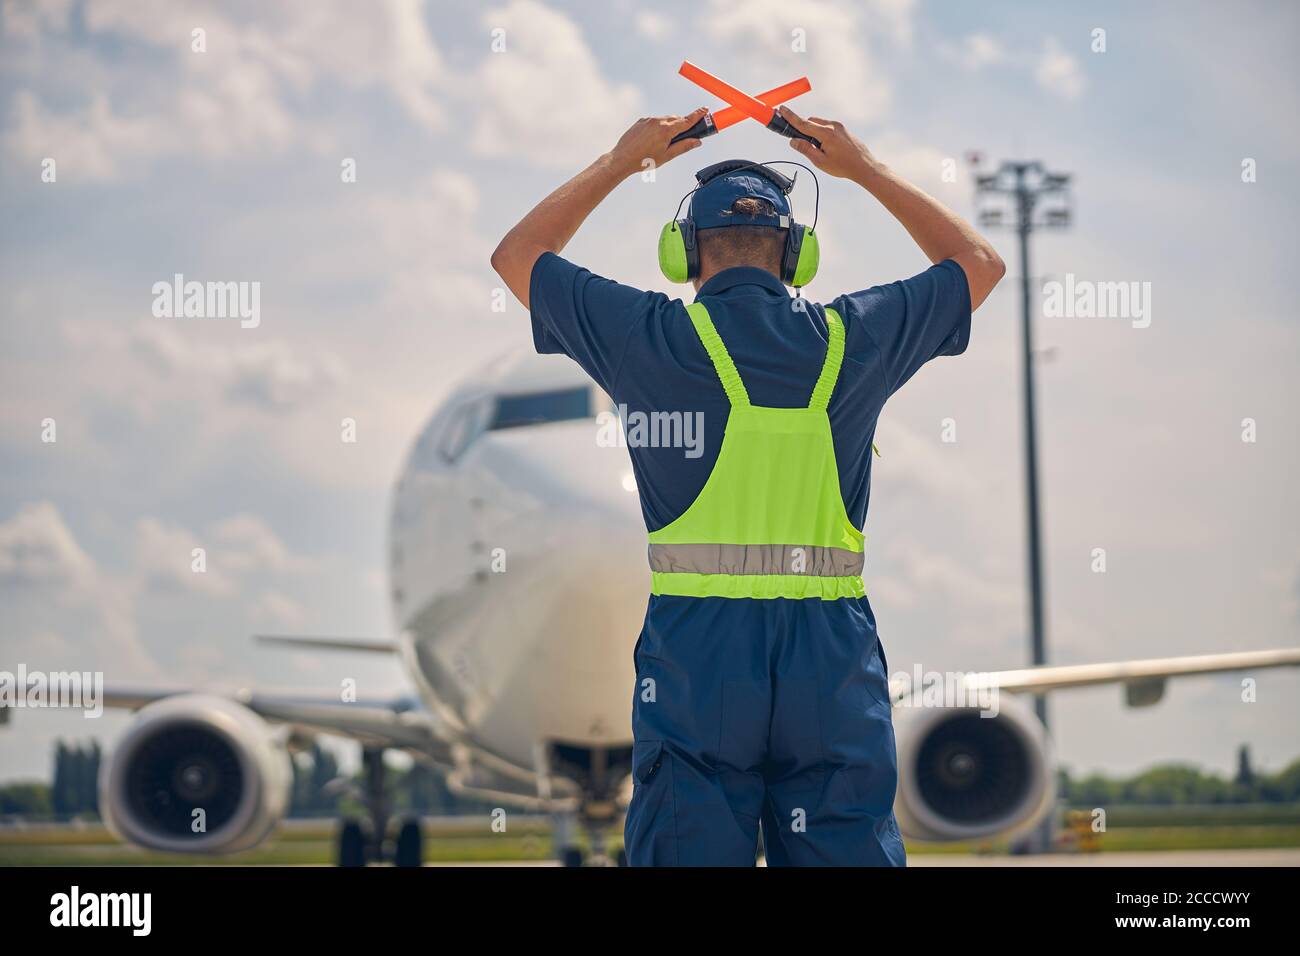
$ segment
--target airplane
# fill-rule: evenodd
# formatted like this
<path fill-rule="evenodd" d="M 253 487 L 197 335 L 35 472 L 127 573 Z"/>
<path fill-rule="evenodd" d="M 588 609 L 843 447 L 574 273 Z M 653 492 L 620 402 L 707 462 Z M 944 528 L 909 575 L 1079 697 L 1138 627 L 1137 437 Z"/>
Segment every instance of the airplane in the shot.
<path fill-rule="evenodd" d="M 289 806 L 290 753 L 318 734 L 352 738 L 362 746 L 368 828 L 352 819 L 340 826 L 336 860 L 349 867 L 382 860 L 418 866 L 422 851 L 419 822 L 407 819 L 389 842 L 383 753 L 400 750 L 440 771 L 456 794 L 554 817 L 559 855 L 565 865 L 624 863 L 607 853 L 607 834 L 619 823 L 631 791 L 633 650 L 649 588 L 643 521 L 629 456 L 596 436 L 614 410 L 610 400 L 570 360 L 520 350 L 506 354 L 450 392 L 420 432 L 394 488 L 388 537 L 394 640 L 262 636 L 262 644 L 396 656 L 410 679 L 413 693 L 392 701 L 347 703 L 337 694 L 309 698 L 245 691 L 220 695 L 197 689 L 104 688 L 104 704 L 138 711 L 100 767 L 100 807 L 110 829 L 125 841 L 161 852 L 226 854 L 254 847 L 270 835 Z M 904 837 L 937 842 L 994 840 L 1031 832 L 1055 804 L 1056 759 L 1046 729 L 1022 696 L 1100 684 L 1121 684 L 1130 707 L 1154 705 L 1171 677 L 1300 665 L 1300 648 L 1107 663 L 1032 667 L 968 676 L 968 689 L 1000 692 L 995 715 L 973 694 L 957 704 L 917 706 L 926 688 L 891 679 L 899 773 L 895 812 Z M 578 828 L 590 835 L 590 854 L 578 850 Z M 207 824 L 199 833 L 192 824 L 201 808 Z"/>

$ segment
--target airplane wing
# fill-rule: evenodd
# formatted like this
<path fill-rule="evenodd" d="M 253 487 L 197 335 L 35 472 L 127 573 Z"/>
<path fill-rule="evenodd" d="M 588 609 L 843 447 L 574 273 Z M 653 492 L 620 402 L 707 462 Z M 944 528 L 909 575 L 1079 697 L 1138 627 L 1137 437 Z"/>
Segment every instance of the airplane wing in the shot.
<path fill-rule="evenodd" d="M 1067 688 L 1119 683 L 1125 686 L 1127 704 L 1132 707 L 1149 706 L 1162 698 L 1166 681 L 1171 677 L 1253 670 L 1289 666 L 1300 666 L 1300 648 L 1279 649 L 1090 664 L 1055 666 L 1051 665 L 968 675 L 965 682 L 968 687 L 995 687 L 1009 692 L 1042 693 Z"/>
<path fill-rule="evenodd" d="M 364 745 L 404 750 L 442 770 L 452 790 L 469 798 L 492 800 L 541 813 L 576 805 L 577 785 L 561 778 L 548 778 L 546 795 L 539 796 L 539 778 L 535 770 L 513 764 L 484 750 L 440 735 L 433 715 L 412 698 L 400 698 L 381 704 L 342 703 L 337 696 L 307 697 L 248 691 L 215 694 L 238 702 L 271 723 L 286 726 L 307 735 L 322 734 L 351 738 Z M 105 688 L 100 698 L 105 708 L 136 710 L 167 697 L 196 692 L 188 688 Z"/>
<path fill-rule="evenodd" d="M 354 739 L 366 745 L 393 747 L 415 750 L 439 762 L 451 763 L 451 747 L 436 734 L 430 714 L 418 708 L 418 703 L 410 698 L 398 698 L 387 702 L 370 704 L 342 702 L 338 696 L 307 697 L 241 690 L 233 693 L 217 694 L 239 702 L 269 722 L 288 725 L 307 733 L 322 733 Z M 146 688 L 106 687 L 101 698 L 105 708 L 137 710 L 158 700 L 195 691 L 188 688 Z"/>
<path fill-rule="evenodd" d="M 347 638 L 289 635 L 254 635 L 254 640 L 259 643 L 265 645 L 323 650 L 382 654 L 398 654 L 399 650 L 396 644 L 386 641 L 361 638 Z"/>

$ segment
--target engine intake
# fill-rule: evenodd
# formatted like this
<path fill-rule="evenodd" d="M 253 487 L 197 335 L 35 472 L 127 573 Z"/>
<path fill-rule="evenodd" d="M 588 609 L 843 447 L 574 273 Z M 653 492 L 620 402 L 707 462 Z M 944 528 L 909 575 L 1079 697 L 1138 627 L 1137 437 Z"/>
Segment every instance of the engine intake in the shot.
<path fill-rule="evenodd" d="M 1050 741 L 1039 719 L 1017 699 L 1005 693 L 999 697 L 996 716 L 983 716 L 976 707 L 899 706 L 893 711 L 900 769 L 895 812 L 901 829 L 907 836 L 921 840 L 948 842 L 1010 836 L 1033 828 L 1050 809 L 1055 799 L 1055 763 Z"/>
<path fill-rule="evenodd" d="M 232 853 L 258 844 L 282 818 L 288 804 L 292 773 L 287 753 L 261 718 L 235 701 L 204 695 L 179 695 L 143 707 L 103 767 L 100 782 L 101 807 L 110 828 L 123 839 L 158 851 L 189 853 Z"/>

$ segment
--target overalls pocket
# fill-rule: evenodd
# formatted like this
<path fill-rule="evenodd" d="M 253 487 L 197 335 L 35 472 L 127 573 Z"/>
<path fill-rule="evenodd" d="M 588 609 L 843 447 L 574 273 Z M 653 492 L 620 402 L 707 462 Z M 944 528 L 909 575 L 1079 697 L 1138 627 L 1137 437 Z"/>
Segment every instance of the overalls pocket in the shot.
<path fill-rule="evenodd" d="M 866 677 L 866 688 L 869 695 L 879 704 L 884 706 L 888 711 L 892 706 L 890 697 L 888 664 L 882 642 L 876 638 L 873 659 L 870 663 Z"/>
<path fill-rule="evenodd" d="M 625 846 L 630 864 L 634 866 L 677 866 L 676 810 L 671 757 L 666 751 L 663 740 L 638 740 L 634 742 L 632 767 L 635 784 L 625 823 Z"/>
<path fill-rule="evenodd" d="M 634 742 L 633 763 L 633 772 L 639 784 L 648 784 L 662 767 L 663 755 L 663 741 L 657 740 L 643 740 Z"/>

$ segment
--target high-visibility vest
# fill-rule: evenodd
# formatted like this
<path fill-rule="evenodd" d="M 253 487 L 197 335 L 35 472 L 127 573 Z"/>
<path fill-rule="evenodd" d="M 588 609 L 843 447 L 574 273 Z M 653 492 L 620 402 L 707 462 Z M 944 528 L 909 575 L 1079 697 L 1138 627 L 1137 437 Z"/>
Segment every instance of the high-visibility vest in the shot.
<path fill-rule="evenodd" d="M 806 408 L 776 408 L 752 405 L 741 377 L 703 305 L 695 302 L 686 309 L 719 377 L 731 407 L 719 454 L 705 485 L 691 506 L 672 523 L 648 535 L 653 594 L 730 598 L 816 598 L 827 600 L 863 596 L 864 537 L 849 519 L 844 506 L 827 407 L 838 378 L 844 351 L 844 326 L 834 309 L 825 308 L 829 337 L 825 361 Z"/>

